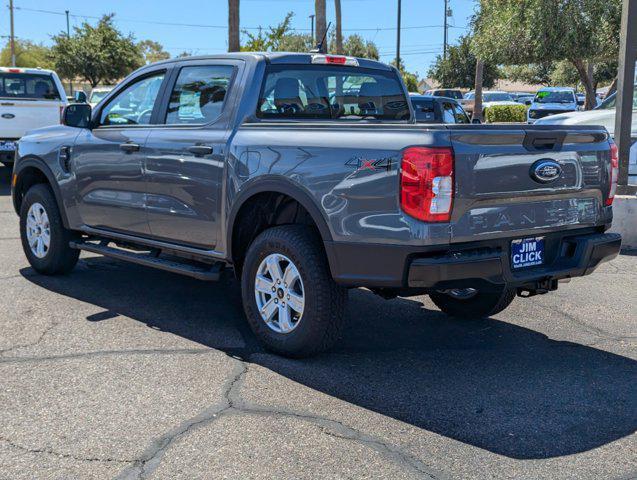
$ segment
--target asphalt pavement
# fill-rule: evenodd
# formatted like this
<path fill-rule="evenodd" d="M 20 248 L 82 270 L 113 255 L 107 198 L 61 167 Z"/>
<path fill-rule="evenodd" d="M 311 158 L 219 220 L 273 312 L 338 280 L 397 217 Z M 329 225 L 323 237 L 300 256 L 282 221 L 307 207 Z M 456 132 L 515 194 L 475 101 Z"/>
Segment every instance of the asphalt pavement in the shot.
<path fill-rule="evenodd" d="M 73 273 L 55 278 L 38 275 L 29 267 L 20 247 L 18 223 L 9 195 L 9 170 L 0 168 L 0 479 L 140 479 L 303 479 L 420 478 L 637 479 L 637 255 L 625 254 L 590 276 L 562 285 L 557 292 L 528 299 L 516 299 L 510 308 L 488 320 L 460 321 L 446 317 L 425 297 L 384 300 L 365 290 L 351 291 L 344 337 L 332 352 L 307 360 L 288 360 L 266 353 L 255 341 L 242 315 L 238 284 L 231 278 L 212 284 L 96 256 L 84 255 Z"/>

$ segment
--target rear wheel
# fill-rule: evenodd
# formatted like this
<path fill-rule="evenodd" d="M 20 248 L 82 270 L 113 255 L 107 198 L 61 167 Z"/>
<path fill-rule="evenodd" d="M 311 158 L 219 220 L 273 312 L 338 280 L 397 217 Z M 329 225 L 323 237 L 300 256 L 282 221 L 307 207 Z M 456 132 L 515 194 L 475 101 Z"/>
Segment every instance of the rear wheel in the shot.
<path fill-rule="evenodd" d="M 69 242 L 77 237 L 75 233 L 64 228 L 59 210 L 52 191 L 48 185 L 38 184 L 30 188 L 23 198 L 20 210 L 20 230 L 21 240 L 24 252 L 31 266 L 39 273 L 50 275 L 66 273 L 72 270 L 78 260 L 79 250 L 69 248 Z"/>
<path fill-rule="evenodd" d="M 260 341 L 270 350 L 281 355 L 298 358 L 310 356 L 330 348 L 339 338 L 343 323 L 347 294 L 347 290 L 333 282 L 320 240 L 309 227 L 298 225 L 288 225 L 271 228 L 260 234 L 249 247 L 242 272 L 242 294 L 244 309 L 251 328 Z"/>
<path fill-rule="evenodd" d="M 430 297 L 434 304 L 442 311 L 451 316 L 462 318 L 482 318 L 497 314 L 507 308 L 516 296 L 516 290 L 503 287 L 496 288 L 488 290 L 480 290 L 472 288 L 455 289 L 443 290 L 430 293 Z"/>

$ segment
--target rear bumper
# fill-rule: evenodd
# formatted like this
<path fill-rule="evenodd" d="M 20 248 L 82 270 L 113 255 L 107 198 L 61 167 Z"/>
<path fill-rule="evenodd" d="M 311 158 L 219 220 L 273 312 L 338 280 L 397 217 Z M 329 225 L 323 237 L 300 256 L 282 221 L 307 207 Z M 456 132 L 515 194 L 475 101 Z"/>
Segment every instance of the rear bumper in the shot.
<path fill-rule="evenodd" d="M 621 244 L 621 238 L 619 234 L 606 233 L 564 237 L 553 259 L 548 264 L 515 272 L 511 270 L 508 249 L 472 250 L 451 253 L 440 257 L 415 259 L 410 265 L 408 277 L 408 286 L 436 289 L 456 287 L 462 283 L 475 280 L 501 285 L 535 288 L 538 283 L 587 275 L 594 271 L 601 263 L 611 260 L 618 255 Z"/>
<path fill-rule="evenodd" d="M 510 264 L 510 244 L 512 239 L 501 239 L 490 242 L 475 242 L 454 246 L 443 252 L 436 251 L 430 247 L 426 250 L 415 251 L 414 247 L 342 245 L 326 242 L 326 248 L 333 276 L 338 283 L 348 286 L 364 286 L 369 287 L 435 289 L 460 288 L 483 283 L 513 287 L 535 289 L 541 284 L 561 279 L 572 278 L 589 274 L 602 263 L 613 259 L 618 255 L 621 243 L 621 236 L 617 234 L 589 232 L 584 233 L 563 232 L 546 235 L 546 260 L 544 265 L 516 271 L 512 271 Z"/>

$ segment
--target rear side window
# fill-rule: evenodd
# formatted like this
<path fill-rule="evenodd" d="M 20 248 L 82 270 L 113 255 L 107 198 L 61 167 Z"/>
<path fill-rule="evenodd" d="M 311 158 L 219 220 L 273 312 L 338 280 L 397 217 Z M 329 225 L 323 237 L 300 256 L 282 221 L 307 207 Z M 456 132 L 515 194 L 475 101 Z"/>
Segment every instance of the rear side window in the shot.
<path fill-rule="evenodd" d="M 60 93 L 51 75 L 43 74 L 19 73 L 0 73 L 0 97 L 4 98 L 17 99 L 54 100 L 60 100 Z"/>
<path fill-rule="evenodd" d="M 433 100 L 422 100 L 412 99 L 412 105 L 414 109 L 416 118 L 417 121 L 428 122 L 436 122 L 435 113 L 435 106 Z"/>
<path fill-rule="evenodd" d="M 232 78 L 234 67 L 227 65 L 218 65 L 216 66 L 201 66 L 185 67 L 181 69 L 175 85 L 171 94 L 165 122 L 167 124 L 205 124 L 216 120 L 221 114 L 224 102 Z"/>
<path fill-rule="evenodd" d="M 328 119 L 351 120 L 371 119 L 392 120 L 406 120 L 410 118 L 409 105 L 401 84 L 393 71 L 330 65 L 271 65 L 267 68 L 257 110 L 257 117 L 267 119 Z"/>

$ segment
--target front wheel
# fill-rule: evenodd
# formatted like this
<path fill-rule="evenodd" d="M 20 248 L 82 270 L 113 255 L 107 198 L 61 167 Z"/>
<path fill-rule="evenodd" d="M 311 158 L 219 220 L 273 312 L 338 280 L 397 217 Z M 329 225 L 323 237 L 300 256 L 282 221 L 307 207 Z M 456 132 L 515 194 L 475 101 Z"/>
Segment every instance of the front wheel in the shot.
<path fill-rule="evenodd" d="M 271 351 L 285 356 L 298 358 L 310 356 L 330 348 L 339 338 L 343 322 L 347 296 L 347 290 L 333 282 L 320 240 L 309 227 L 298 225 L 288 225 L 271 228 L 261 233 L 249 247 L 242 270 L 242 296 L 245 313 L 251 328 L 260 341 Z"/>
<path fill-rule="evenodd" d="M 69 242 L 78 236 L 64 227 L 59 209 L 53 193 L 48 185 L 42 184 L 36 184 L 28 190 L 23 199 L 20 210 L 20 230 L 21 240 L 24 252 L 30 264 L 37 272 L 48 275 L 66 273 L 72 270 L 78 261 L 79 250 L 69 248 Z"/>
<path fill-rule="evenodd" d="M 503 287 L 494 287 L 493 289 L 487 290 L 480 290 L 472 288 L 452 289 L 439 291 L 430 293 L 430 297 L 434 304 L 443 312 L 450 316 L 462 318 L 485 318 L 496 314 L 502 311 L 508 307 L 516 296 L 516 290 Z"/>

